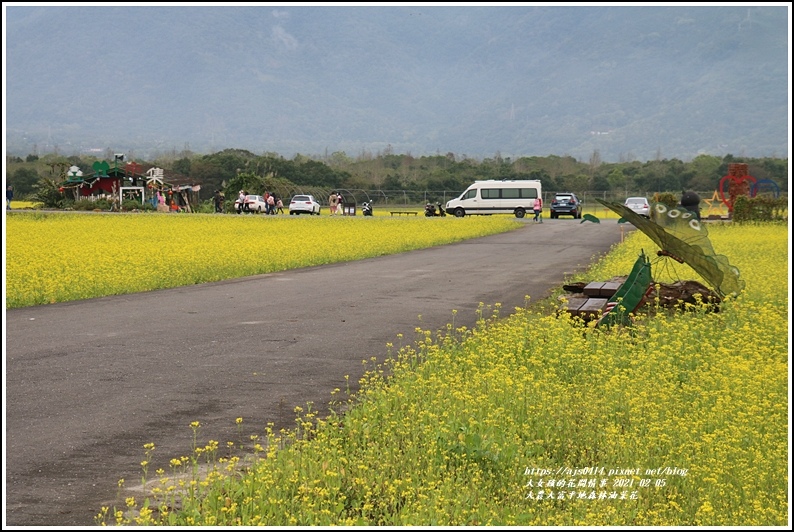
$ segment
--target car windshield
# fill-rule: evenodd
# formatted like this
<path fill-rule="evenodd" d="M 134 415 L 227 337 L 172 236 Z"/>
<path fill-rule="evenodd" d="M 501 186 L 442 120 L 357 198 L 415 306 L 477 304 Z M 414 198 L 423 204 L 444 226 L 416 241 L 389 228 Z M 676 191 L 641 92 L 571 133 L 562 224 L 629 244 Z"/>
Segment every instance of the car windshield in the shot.
<path fill-rule="evenodd" d="M 559 195 L 555 197 L 555 201 L 572 201 L 572 196 L 568 195 Z"/>
<path fill-rule="evenodd" d="M 307 196 L 294 196 L 292 200 L 293 202 L 304 201 L 309 201 L 309 197 Z"/>
<path fill-rule="evenodd" d="M 647 199 L 643 197 L 634 197 L 632 198 L 628 198 L 625 203 L 628 204 L 635 204 L 640 203 L 638 204 L 643 204 L 647 203 Z"/>

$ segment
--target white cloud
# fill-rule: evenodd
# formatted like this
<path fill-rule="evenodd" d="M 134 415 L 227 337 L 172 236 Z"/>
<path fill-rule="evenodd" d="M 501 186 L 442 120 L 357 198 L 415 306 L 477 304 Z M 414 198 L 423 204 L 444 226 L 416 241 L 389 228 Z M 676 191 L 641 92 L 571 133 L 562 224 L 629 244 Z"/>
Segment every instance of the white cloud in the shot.
<path fill-rule="evenodd" d="M 296 38 L 286 31 L 283 27 L 279 26 L 274 26 L 271 33 L 272 35 L 272 39 L 277 43 L 282 45 L 288 49 L 294 49 L 298 47 L 298 42 Z"/>

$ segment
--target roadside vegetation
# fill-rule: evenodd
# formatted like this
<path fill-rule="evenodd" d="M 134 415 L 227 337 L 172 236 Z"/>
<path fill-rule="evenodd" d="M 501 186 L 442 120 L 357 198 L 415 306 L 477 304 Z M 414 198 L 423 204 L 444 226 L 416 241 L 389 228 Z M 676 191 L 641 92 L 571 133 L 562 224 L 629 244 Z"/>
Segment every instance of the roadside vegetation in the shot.
<path fill-rule="evenodd" d="M 238 191 L 243 188 L 250 194 L 274 193 L 287 201 L 294 194 L 313 194 L 326 208 L 328 195 L 334 190 L 346 190 L 346 197 L 362 202 L 372 200 L 377 210 L 388 205 L 422 205 L 426 202 L 446 201 L 460 194 L 476 179 L 541 179 L 547 206 L 555 192 L 575 192 L 586 205 L 595 204 L 592 197 L 621 202 L 628 196 L 652 196 L 658 191 L 669 191 L 679 196 L 682 190 L 695 190 L 701 195 L 703 213 L 721 201 L 710 202 L 733 163 L 745 163 L 749 174 L 758 181 L 758 194 L 786 196 L 788 192 L 788 160 L 784 158 L 752 158 L 727 155 L 720 157 L 702 154 L 687 162 L 676 159 L 604 161 L 596 150 L 586 162 L 567 156 L 502 157 L 499 153 L 481 160 L 453 153 L 416 157 L 409 154 L 381 153 L 362 153 L 355 157 L 339 152 L 313 157 L 298 154 L 289 159 L 275 153 L 256 154 L 243 149 L 227 149 L 216 153 L 200 154 L 187 150 L 158 154 L 150 160 L 136 159 L 131 153 L 126 161 L 135 161 L 140 175 L 155 167 L 163 170 L 166 182 L 178 185 L 199 184 L 198 198 L 193 203 L 212 213 L 211 199 L 215 189 L 225 192 L 227 212 L 231 212 Z M 114 152 L 109 149 L 103 156 L 47 154 L 29 154 L 25 157 L 6 156 L 6 183 L 14 187 L 16 200 L 36 201 L 48 208 L 73 208 L 78 193 L 74 185 L 64 185 L 69 169 L 75 166 L 87 176 L 94 175 L 93 164 L 103 161 L 114 162 Z"/>
<path fill-rule="evenodd" d="M 340 525 L 703 526 L 785 526 L 788 520 L 788 289 L 788 227 L 780 223 L 714 224 L 708 230 L 716 253 L 728 255 L 748 284 L 739 298 L 724 300 L 718 313 L 704 304 L 673 312 L 658 308 L 652 317 L 637 315 L 631 328 L 597 329 L 555 311 L 556 300 L 511 309 L 481 303 L 479 323 L 472 329 L 456 326 L 454 309 L 445 331 L 415 330 L 415 338 L 399 338 L 382 365 L 370 360 L 357 395 L 338 389 L 330 417 L 319 418 L 313 405 L 297 405 L 294 430 L 247 426 L 242 418 L 228 421 L 238 426 L 238 442 L 201 441 L 201 419 L 192 422 L 193 450 L 184 457 L 158 457 L 155 441 L 142 448 L 142 494 L 120 498 L 117 506 L 101 508 L 95 519 L 99 525 L 247 525 L 292 526 Z M 637 230 L 590 269 L 569 281 L 592 281 L 627 274 L 642 249 L 651 254 L 655 245 Z M 699 278 L 689 267 L 660 258 L 652 267 L 657 283 Z M 472 220 L 471 225 L 499 224 L 495 218 Z"/>

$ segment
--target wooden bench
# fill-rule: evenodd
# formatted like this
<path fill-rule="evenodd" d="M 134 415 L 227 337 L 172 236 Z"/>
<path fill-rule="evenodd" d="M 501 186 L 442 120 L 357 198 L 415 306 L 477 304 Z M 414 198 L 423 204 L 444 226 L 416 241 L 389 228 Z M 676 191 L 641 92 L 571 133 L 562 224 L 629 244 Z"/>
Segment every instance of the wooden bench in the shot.
<path fill-rule="evenodd" d="M 577 316 L 586 322 L 600 318 L 609 299 L 596 297 L 586 298 L 576 297 L 568 300 L 561 310 L 567 312 L 573 316 Z"/>
<path fill-rule="evenodd" d="M 584 287 L 583 293 L 589 297 L 611 298 L 620 288 L 622 283 L 616 282 L 591 282 Z"/>
<path fill-rule="evenodd" d="M 398 215 L 413 215 L 415 216 L 419 213 L 416 211 L 390 211 L 391 216 Z"/>
<path fill-rule="evenodd" d="M 625 282 L 612 281 L 588 283 L 581 288 L 582 296 L 561 298 L 565 301 L 560 310 L 585 321 L 598 320 L 596 327 L 602 325 L 607 326 L 630 323 L 629 315 L 641 305 L 647 295 L 652 279 L 650 273 L 650 265 L 643 251 L 638 258 Z M 565 289 L 572 292 L 580 292 L 572 285 Z"/>

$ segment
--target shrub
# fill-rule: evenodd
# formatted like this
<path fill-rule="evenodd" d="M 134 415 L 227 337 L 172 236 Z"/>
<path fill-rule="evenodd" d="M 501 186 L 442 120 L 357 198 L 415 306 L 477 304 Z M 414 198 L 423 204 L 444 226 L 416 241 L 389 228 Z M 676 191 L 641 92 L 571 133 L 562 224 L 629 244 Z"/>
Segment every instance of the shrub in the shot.
<path fill-rule="evenodd" d="M 670 208 L 676 208 L 679 204 L 679 199 L 676 195 L 667 192 L 663 193 L 658 193 L 658 192 L 654 194 L 652 201 L 666 205 Z"/>
<path fill-rule="evenodd" d="M 784 198 L 776 198 L 768 196 L 757 196 L 752 198 L 742 195 L 736 198 L 733 207 L 732 217 L 733 221 L 738 223 L 754 221 L 774 221 L 785 220 L 787 216 L 787 200 Z"/>
<path fill-rule="evenodd" d="M 111 202 L 109 200 L 105 199 L 92 200 L 88 199 L 81 199 L 74 202 L 72 206 L 73 210 L 86 211 L 92 211 L 97 209 L 102 210 L 110 210 L 111 206 Z"/>
<path fill-rule="evenodd" d="M 198 213 L 202 213 L 211 214 L 215 212 L 214 202 L 210 199 L 211 200 L 206 200 L 193 206 L 193 212 Z"/>
<path fill-rule="evenodd" d="M 125 211 L 146 210 L 146 205 L 149 205 L 151 211 L 151 204 L 147 202 L 142 203 L 138 200 L 132 199 L 127 199 L 122 202 L 121 206 L 121 210 Z"/>

